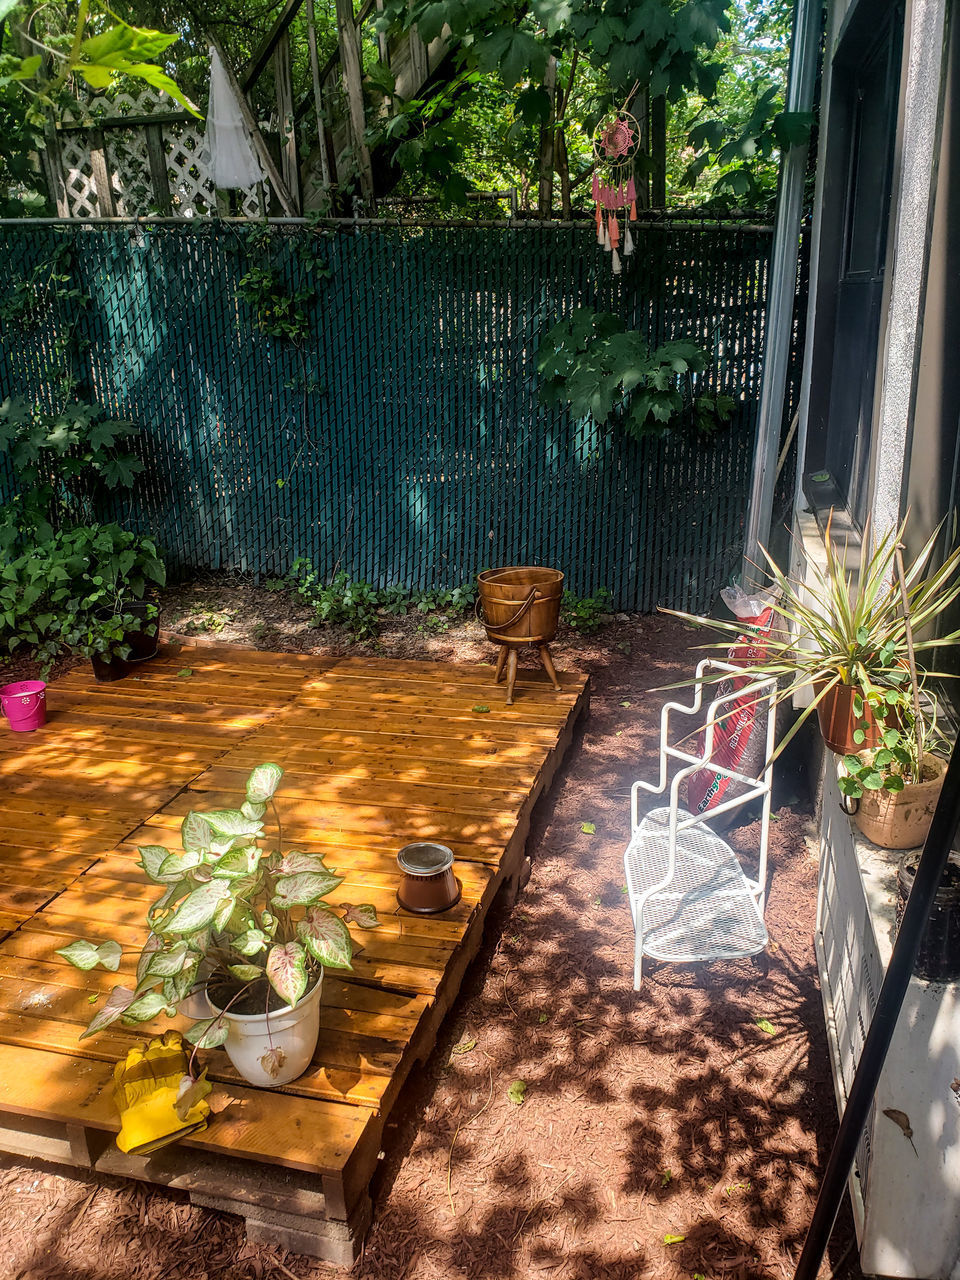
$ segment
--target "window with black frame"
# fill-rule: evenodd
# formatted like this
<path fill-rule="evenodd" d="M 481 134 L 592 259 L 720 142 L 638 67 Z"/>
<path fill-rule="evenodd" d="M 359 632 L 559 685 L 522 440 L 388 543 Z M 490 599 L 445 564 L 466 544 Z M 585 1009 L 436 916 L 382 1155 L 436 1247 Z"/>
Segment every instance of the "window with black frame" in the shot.
<path fill-rule="evenodd" d="M 881 5 L 860 1 L 836 49 L 830 99 L 829 149 L 826 157 L 814 344 L 804 482 L 807 495 L 816 510 L 846 510 L 854 526 L 862 529 L 868 511 L 873 409 L 882 330 L 881 315 L 891 203 L 891 188 L 897 126 L 904 13 L 900 3 Z"/>

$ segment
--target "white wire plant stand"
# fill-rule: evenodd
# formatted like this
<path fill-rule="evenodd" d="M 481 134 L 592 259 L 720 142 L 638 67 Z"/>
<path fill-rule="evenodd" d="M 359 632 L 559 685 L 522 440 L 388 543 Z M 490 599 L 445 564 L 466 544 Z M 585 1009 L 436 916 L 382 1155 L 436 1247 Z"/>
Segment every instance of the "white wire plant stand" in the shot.
<path fill-rule="evenodd" d="M 661 713 L 658 784 L 636 781 L 631 788 L 631 839 L 624 856 L 627 889 L 636 935 L 634 971 L 634 990 L 641 990 L 643 957 L 685 963 L 756 956 L 768 943 L 764 914 L 776 723 L 775 701 L 776 679 L 752 679 L 744 687 L 723 689 L 708 705 L 703 735 L 691 752 L 681 746 L 698 731 L 688 723 L 678 741 L 671 743 L 671 716 L 697 717 L 703 707 L 704 687 L 716 688 L 716 676 L 744 677 L 741 667 L 709 658 L 698 663 L 693 703 L 667 702 Z M 758 779 L 713 761 L 715 731 L 735 703 L 747 696 L 754 702 L 755 732 L 765 732 L 760 719 L 766 710 L 764 766 Z M 733 849 L 708 824 L 708 820 L 750 804 L 762 798 L 757 879 L 746 876 Z M 702 769 L 738 785 L 736 795 L 717 804 L 702 816 L 692 814 L 680 806 L 681 787 L 688 778 Z M 641 818 L 638 804 L 641 790 L 657 795 L 664 794 L 669 783 L 669 806 L 654 809 Z"/>

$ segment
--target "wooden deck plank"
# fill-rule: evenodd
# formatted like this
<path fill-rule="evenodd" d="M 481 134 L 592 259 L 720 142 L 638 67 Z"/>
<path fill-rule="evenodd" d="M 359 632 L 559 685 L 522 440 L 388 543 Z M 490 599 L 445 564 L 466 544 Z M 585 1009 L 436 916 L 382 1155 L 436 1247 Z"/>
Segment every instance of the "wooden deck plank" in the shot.
<path fill-rule="evenodd" d="M 79 669 L 50 687 L 48 725 L 26 740 L 0 733 L 0 772 L 7 800 L 0 821 L 0 1148 L 55 1153 L 73 1162 L 96 1145 L 76 1135 L 103 1130 L 100 1150 L 118 1124 L 111 1096 L 112 1065 L 131 1045 L 170 1025 L 166 1019 L 137 1028 L 116 1027 L 80 1044 L 77 1035 L 111 986 L 131 978 L 144 931 L 144 905 L 158 895 L 136 864 L 138 842 L 179 847 L 179 824 L 190 809 L 233 806 L 253 765 L 272 758 L 286 770 L 280 794 L 285 846 L 321 851 L 344 880 L 330 895 L 331 903 L 373 902 L 383 926 L 353 933 L 359 946 L 352 973 L 324 979 L 318 1052 L 304 1077 L 276 1091 L 243 1086 L 221 1049 L 204 1054 L 212 1079 L 236 1101 L 202 1135 L 184 1144 L 210 1161 L 199 1181 L 180 1170 L 155 1177 L 244 1213 L 243 1195 L 219 1201 L 212 1184 L 249 1185 L 229 1170 L 283 1168 L 319 1181 L 303 1231 L 316 1230 L 318 1213 L 339 1242 L 353 1240 L 369 1218 L 368 1184 L 375 1169 L 385 1120 L 415 1062 L 426 1057 L 479 943 L 487 910 L 499 885 L 517 878 L 533 803 L 552 778 L 586 702 L 585 680 L 566 676 L 558 696 L 537 672 L 524 673 L 514 708 L 506 708 L 489 667 L 269 654 L 198 645 L 167 652 L 125 682 L 101 687 Z M 439 918 L 414 916 L 398 908 L 396 853 L 403 843 L 434 838 L 452 847 L 462 900 Z M 118 940 L 126 949 L 117 974 L 78 971 L 55 954 L 57 948 L 78 937 Z M 291 1182 L 257 1188 L 258 1203 L 285 1204 Z M 151 1178 L 150 1164 L 113 1158 L 102 1166 Z M 312 1193 L 295 1184 L 300 1213 Z M 335 1256 L 349 1256 L 349 1246 L 333 1243 Z"/>

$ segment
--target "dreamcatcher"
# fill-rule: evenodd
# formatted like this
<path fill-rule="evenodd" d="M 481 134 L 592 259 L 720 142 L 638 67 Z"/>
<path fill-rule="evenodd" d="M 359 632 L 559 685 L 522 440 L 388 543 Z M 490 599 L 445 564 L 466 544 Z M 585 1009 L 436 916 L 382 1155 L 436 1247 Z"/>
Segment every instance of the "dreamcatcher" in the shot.
<path fill-rule="evenodd" d="M 620 248 L 624 256 L 629 256 L 635 249 L 628 222 L 636 222 L 636 190 L 633 172 L 635 158 L 640 149 L 641 135 L 637 120 L 624 108 L 602 120 L 594 134 L 593 147 L 597 163 L 593 175 L 592 193 L 594 198 L 598 243 L 612 254 L 612 268 L 615 275 L 621 272 Z M 622 239 L 619 224 L 620 210 L 624 212 Z"/>

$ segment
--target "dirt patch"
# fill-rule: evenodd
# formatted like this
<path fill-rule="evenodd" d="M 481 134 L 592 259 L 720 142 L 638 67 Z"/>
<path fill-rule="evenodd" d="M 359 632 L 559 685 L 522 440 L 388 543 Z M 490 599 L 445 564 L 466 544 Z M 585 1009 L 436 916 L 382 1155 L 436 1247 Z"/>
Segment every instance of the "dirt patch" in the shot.
<path fill-rule="evenodd" d="M 375 1220 L 355 1274 L 363 1280 L 528 1280 L 545 1276 L 576 1280 L 791 1277 L 837 1122 L 812 943 L 817 868 L 804 838 L 809 822 L 796 779 L 787 771 L 772 832 L 769 954 L 760 960 L 687 967 L 648 964 L 642 992 L 632 991 L 633 930 L 623 888 L 622 854 L 629 834 L 629 783 L 654 774 L 660 694 L 650 693 L 692 666 L 689 632 L 662 619 L 629 618 L 589 640 L 569 633 L 556 646 L 558 668 L 593 674 L 592 713 L 559 779 L 537 810 L 529 844 L 532 876 L 515 907 L 492 912 L 485 941 L 426 1069 L 408 1085 L 385 1136 L 383 1168 L 374 1186 Z M 238 1220 L 191 1207 L 175 1195 L 109 1180 L 69 1177 L 9 1159 L 0 1175 L 0 1235 L 7 1243 L 7 1274 L 29 1280 L 246 1280 L 282 1276 L 330 1278 L 342 1273 L 309 1260 L 246 1245 Z M 216 634 L 232 641 L 270 620 L 292 648 L 316 644 L 294 618 L 263 613 L 277 593 L 221 587 L 237 615 Z M 467 661 L 492 655 L 478 627 L 469 623 L 423 642 L 416 655 Z M 823 1275 L 859 1278 L 849 1213 L 844 1211 Z M 756 828 L 747 826 L 732 837 L 747 862 L 754 847 Z"/>

